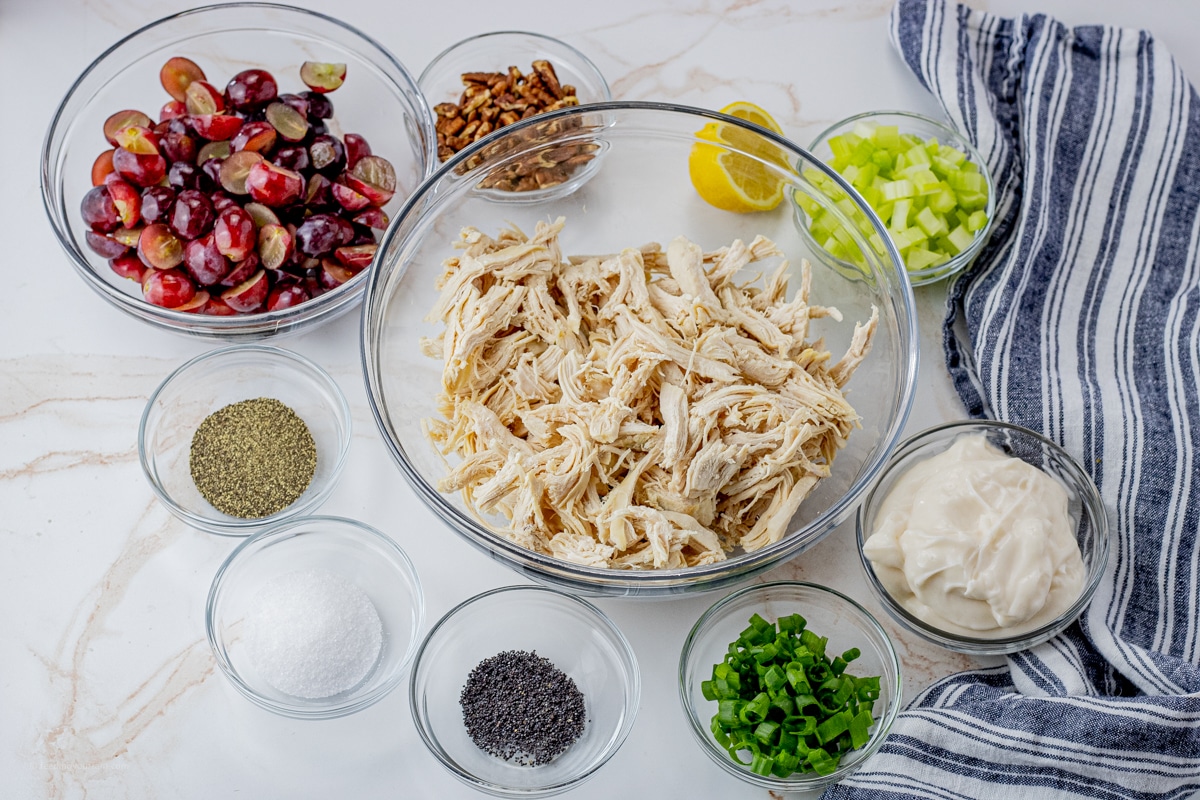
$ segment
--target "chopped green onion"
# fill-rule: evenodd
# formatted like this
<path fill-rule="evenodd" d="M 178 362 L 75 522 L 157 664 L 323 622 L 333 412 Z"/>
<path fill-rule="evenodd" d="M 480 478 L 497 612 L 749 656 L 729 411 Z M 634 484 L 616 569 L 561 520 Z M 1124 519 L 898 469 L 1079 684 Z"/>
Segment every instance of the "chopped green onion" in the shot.
<path fill-rule="evenodd" d="M 714 739 L 731 758 L 757 774 L 785 777 L 797 772 L 833 773 L 846 753 L 868 743 L 873 722 L 873 705 L 880 692 L 880 677 L 861 678 L 845 672 L 849 664 L 862 654 L 854 647 L 837 656 L 826 655 L 828 640 L 807 629 L 806 619 L 794 613 L 771 623 L 756 615 L 727 651 L 722 662 L 713 666 L 711 679 L 700 683 L 705 699 L 719 703 L 710 725 Z M 851 158 L 868 138 L 860 136 L 847 141 Z M 915 144 L 906 143 L 910 152 Z"/>

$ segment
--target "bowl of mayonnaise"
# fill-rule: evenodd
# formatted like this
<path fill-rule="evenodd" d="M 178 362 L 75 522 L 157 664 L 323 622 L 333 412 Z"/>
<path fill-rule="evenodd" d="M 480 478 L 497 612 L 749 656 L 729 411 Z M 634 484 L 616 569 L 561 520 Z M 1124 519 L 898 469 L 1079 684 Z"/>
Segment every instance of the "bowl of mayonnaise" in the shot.
<path fill-rule="evenodd" d="M 1007 654 L 1037 645 L 1060 633 L 1079 617 L 1097 588 L 1107 560 L 1110 534 L 1107 515 L 1095 484 L 1076 459 L 1056 443 L 1028 429 L 999 421 L 973 420 L 947 423 L 922 431 L 901 443 L 857 513 L 859 553 L 870 583 L 887 611 L 911 632 L 952 650 L 979 655 Z"/>

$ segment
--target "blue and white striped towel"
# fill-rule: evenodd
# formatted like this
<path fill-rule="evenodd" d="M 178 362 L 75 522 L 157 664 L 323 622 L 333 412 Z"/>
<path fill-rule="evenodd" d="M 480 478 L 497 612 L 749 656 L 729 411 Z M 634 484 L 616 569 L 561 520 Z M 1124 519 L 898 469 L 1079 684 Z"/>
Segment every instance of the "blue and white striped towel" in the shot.
<path fill-rule="evenodd" d="M 880 753 L 861 771 L 827 793 L 825 798 L 1182 798 L 1200 788 L 1200 299 L 1200 99 L 1168 52 L 1146 32 L 1097 26 L 1069 28 L 1043 15 L 1004 19 L 937 0 L 900 0 L 892 14 L 892 38 L 904 61 L 987 158 L 999 191 L 995 235 L 976 263 L 952 288 L 944 334 L 948 367 L 969 414 L 1008 420 L 1043 432 L 1082 460 L 1100 488 L 1116 535 L 1106 576 L 1080 624 L 1046 644 L 1009 658 L 1007 666 L 958 674 L 929 687 L 903 712 Z"/>

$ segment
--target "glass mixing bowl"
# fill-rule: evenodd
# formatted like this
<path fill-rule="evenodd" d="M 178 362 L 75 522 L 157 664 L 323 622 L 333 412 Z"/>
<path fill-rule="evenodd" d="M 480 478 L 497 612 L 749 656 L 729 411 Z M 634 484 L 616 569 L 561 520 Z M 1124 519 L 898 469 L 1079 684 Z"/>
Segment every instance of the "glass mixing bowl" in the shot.
<path fill-rule="evenodd" d="M 700 199 L 689 177 L 689 157 L 701 131 L 713 122 L 733 127 L 748 144 L 725 146 L 755 161 L 787 190 L 830 202 L 800 174 L 810 166 L 839 181 L 835 173 L 790 141 L 732 117 L 698 109 L 650 103 L 605 103 L 537 116 L 502 129 L 489 143 L 513 136 L 513 150 L 466 173 L 459 168 L 482 147 L 465 149 L 425 182 L 394 221 L 384 240 L 367 288 L 362 325 L 362 351 L 370 404 L 385 442 L 409 484 L 446 525 L 482 551 L 538 581 L 581 593 L 617 595 L 657 595 L 716 589 L 742 580 L 812 546 L 848 516 L 893 450 L 911 407 L 917 371 L 918 349 L 913 294 L 893 246 L 884 257 L 872 257 L 866 279 L 850 280 L 816 260 L 795 224 L 789 201 L 771 211 L 749 214 L 726 212 Z M 782 539 L 755 552 L 732 552 L 726 561 L 676 570 L 628 571 L 582 566 L 525 549 L 495 533 L 488 521 L 475 518 L 457 494 L 441 494 L 435 486 L 448 466 L 423 433 L 423 420 L 438 416 L 435 399 L 442 385 L 442 361 L 422 354 L 419 339 L 438 335 L 443 326 L 424 320 L 439 296 L 435 286 L 460 230 L 471 225 L 492 236 L 511 224 L 531 234 L 538 220 L 567 219 L 560 241 L 563 254 L 612 253 L 649 242 L 667 242 L 681 233 L 708 250 L 764 234 L 789 256 L 792 292 L 798 284 L 802 257 L 812 260 L 812 302 L 839 308 L 843 317 L 813 319 L 808 340 L 822 338 L 835 359 L 849 346 L 856 321 L 866 321 L 877 307 L 880 319 L 873 349 L 846 387 L 863 425 L 838 454 L 830 476 L 819 482 L 791 521 Z M 603 163 L 590 179 L 571 194 L 534 203 L 512 203 L 478 188 L 488 173 L 563 150 L 603 153 Z M 764 145 L 775 148 L 774 158 L 757 155 Z M 882 224 L 870 217 L 882 237 Z"/>
<path fill-rule="evenodd" d="M 138 284 L 120 277 L 84 243 L 87 227 L 80 215 L 80 201 L 92 187 L 90 178 L 92 161 L 107 147 L 102 131 L 105 118 L 121 109 L 138 108 L 156 118 L 159 107 L 170 98 L 159 83 L 159 70 L 168 58 L 179 55 L 193 59 L 220 89 L 236 73 L 250 66 L 266 69 L 278 79 L 280 92 L 298 92 L 306 89 L 299 76 L 300 65 L 307 60 L 347 63 L 347 81 L 330 98 L 336 110 L 329 131 L 339 136 L 351 131 L 363 135 L 396 169 L 397 193 L 384 209 L 392 215 L 436 163 L 432 115 L 411 75 L 391 53 L 365 34 L 331 17 L 287 6 L 259 3 L 235 3 L 192 9 L 154 22 L 122 39 L 98 57 L 77 79 L 56 111 L 43 146 L 41 179 L 43 200 L 53 228 L 72 266 L 88 286 L 114 307 L 153 326 L 186 334 L 229 341 L 261 338 L 313 327 L 358 305 L 366 279 L 360 276 L 299 305 L 271 312 L 223 317 L 169 310 L 144 301 Z"/>

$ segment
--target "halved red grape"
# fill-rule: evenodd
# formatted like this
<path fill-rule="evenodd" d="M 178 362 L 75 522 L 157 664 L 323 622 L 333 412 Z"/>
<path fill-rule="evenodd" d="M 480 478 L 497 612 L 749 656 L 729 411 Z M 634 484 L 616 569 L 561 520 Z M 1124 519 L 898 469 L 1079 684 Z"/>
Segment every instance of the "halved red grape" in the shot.
<path fill-rule="evenodd" d="M 359 192 L 342 182 L 336 182 L 330 187 L 332 195 L 339 205 L 350 211 L 356 211 L 364 209 L 372 203 L 365 194 Z"/>
<path fill-rule="evenodd" d="M 139 241 L 141 232 L 143 228 L 139 226 L 134 228 L 121 227 L 109 234 L 111 238 L 128 248 L 135 248 Z"/>
<path fill-rule="evenodd" d="M 203 80 L 194 80 L 186 88 L 184 101 L 189 114 L 194 116 L 216 114 L 224 110 L 225 106 L 223 97 L 219 91 L 209 83 Z"/>
<path fill-rule="evenodd" d="M 113 164 L 116 172 L 126 179 L 138 186 L 147 187 L 160 183 L 166 174 L 167 166 L 165 159 L 157 153 L 143 155 L 135 154 L 123 148 L 118 148 L 114 151 Z"/>
<path fill-rule="evenodd" d="M 197 154 L 196 161 L 197 165 L 202 165 L 206 162 L 213 159 L 223 159 L 229 156 L 232 151 L 231 144 L 227 141 L 208 142 L 200 148 Z"/>
<path fill-rule="evenodd" d="M 236 311 L 244 313 L 256 310 L 263 305 L 267 298 L 269 290 L 269 282 L 265 271 L 260 269 L 244 282 L 227 290 L 221 294 L 221 299 L 231 308 Z"/>
<path fill-rule="evenodd" d="M 356 272 L 370 266 L 377 251 L 377 244 L 364 244 L 352 246 L 340 247 L 335 250 L 335 255 L 339 262 Z"/>
<path fill-rule="evenodd" d="M 248 257 L 234 265 L 231 270 L 219 283 L 222 287 L 234 287 L 244 282 L 259 269 L 259 261 L 257 253 L 251 253 Z"/>
<path fill-rule="evenodd" d="M 135 254 L 127 254 L 111 259 L 109 265 L 113 272 L 121 277 L 142 283 L 144 277 L 149 270 Z"/>
<path fill-rule="evenodd" d="M 295 94 L 281 94 L 278 98 L 279 101 L 291 107 L 303 116 L 308 117 L 310 114 L 310 104 L 305 98 Z"/>
<path fill-rule="evenodd" d="M 202 313 L 210 299 L 210 294 L 204 290 L 197 290 L 195 294 L 191 300 L 179 306 L 175 306 L 173 310 L 192 313 Z"/>
<path fill-rule="evenodd" d="M 185 250 L 184 265 L 190 276 L 201 286 L 208 286 L 216 284 L 228 276 L 233 266 L 217 249 L 213 235 L 210 234 L 187 243 Z"/>
<path fill-rule="evenodd" d="M 346 63 L 329 63 L 306 61 L 301 65 L 300 72 L 301 79 L 311 90 L 324 94 L 338 89 L 344 82 L 346 75 Z"/>
<path fill-rule="evenodd" d="M 182 102 L 178 100 L 171 100 L 164 104 L 160 110 L 159 115 L 160 122 L 167 121 L 185 116 L 187 113 L 186 105 Z"/>
<path fill-rule="evenodd" d="M 362 158 L 372 155 L 371 149 L 365 138 L 360 135 L 352 133 L 347 133 L 343 138 L 344 145 L 346 150 L 347 166 L 352 169 Z"/>
<path fill-rule="evenodd" d="M 224 159 L 220 169 L 220 183 L 225 190 L 234 194 L 241 195 L 247 194 L 247 176 L 254 165 L 264 161 L 263 157 L 257 152 L 251 150 L 237 151 Z"/>
<path fill-rule="evenodd" d="M 101 233 L 108 233 L 120 227 L 121 223 L 120 215 L 112 201 L 111 195 L 107 186 L 102 184 L 93 188 L 86 193 L 81 201 L 81 215 L 85 223 L 95 231 Z"/>
<path fill-rule="evenodd" d="M 252 218 L 256 226 L 260 229 L 264 226 L 269 224 L 280 225 L 280 220 L 277 214 L 270 208 L 260 203 L 250 202 L 245 205 L 244 209 Z"/>
<path fill-rule="evenodd" d="M 253 220 L 242 208 L 232 207 L 221 212 L 213 228 L 214 239 L 218 249 L 223 255 L 235 262 L 242 261 L 254 252 L 257 239 Z"/>
<path fill-rule="evenodd" d="M 184 244 L 175 236 L 167 225 L 160 223 L 154 223 L 145 227 L 142 231 L 137 246 L 138 257 L 148 266 L 158 270 L 168 270 L 177 266 L 184 260 Z"/>
<path fill-rule="evenodd" d="M 91 250 L 105 259 L 114 259 L 123 255 L 129 250 L 127 246 L 106 235 L 89 230 L 85 232 L 85 240 Z"/>
<path fill-rule="evenodd" d="M 149 302 L 155 305 L 173 309 L 188 303 L 196 294 L 195 286 L 183 271 L 176 269 L 155 270 L 147 271 L 142 282 L 143 297 Z"/>
<path fill-rule="evenodd" d="M 106 150 L 99 155 L 94 162 L 92 167 L 91 174 L 92 185 L 97 186 L 102 184 L 106 176 L 114 171 L 113 160 L 114 150 Z"/>
<path fill-rule="evenodd" d="M 218 297 L 214 296 L 210 296 L 204 307 L 200 309 L 200 313 L 211 316 L 233 316 L 237 313 Z"/>
<path fill-rule="evenodd" d="M 159 153 L 159 136 L 148 127 L 130 125 L 118 129 L 115 133 L 115 142 L 118 147 L 138 155 L 153 155 Z"/>
<path fill-rule="evenodd" d="M 169 226 L 174 233 L 186 240 L 195 239 L 206 234 L 213 225 L 215 214 L 208 196 L 196 189 L 186 189 L 178 195 L 169 218 Z"/>
<path fill-rule="evenodd" d="M 307 119 L 285 103 L 275 102 L 268 106 L 266 110 L 266 119 L 276 130 L 283 139 L 293 142 L 298 142 L 304 139 L 309 131 L 309 123 Z"/>
<path fill-rule="evenodd" d="M 239 117 L 222 113 L 204 114 L 190 116 L 189 121 L 195 131 L 201 136 L 211 141 L 222 141 L 230 139 L 241 129 L 244 121 Z"/>
<path fill-rule="evenodd" d="M 251 151 L 259 153 L 266 153 L 274 147 L 277 136 L 275 129 L 271 124 L 265 121 L 253 121 L 245 124 L 231 140 L 232 150 L 237 151 Z"/>
<path fill-rule="evenodd" d="M 104 136 L 109 143 L 115 147 L 118 143 L 116 137 L 117 132 L 122 129 L 133 126 L 147 128 L 151 128 L 154 123 L 147 115 L 140 111 L 134 110 L 123 110 L 115 113 L 107 118 L 103 126 Z"/>
<path fill-rule="evenodd" d="M 241 110 L 250 108 L 271 101 L 277 97 L 278 89 L 275 79 L 269 72 L 261 69 L 249 69 L 238 73 L 230 80 L 226 87 L 226 95 L 234 108 Z"/>
<path fill-rule="evenodd" d="M 267 223 L 258 232 L 258 253 L 262 266 L 267 269 L 280 269 L 292 255 L 294 242 L 292 234 L 283 225 Z"/>
<path fill-rule="evenodd" d="M 252 199 L 256 201 L 272 207 L 281 207 L 289 205 L 300 198 L 305 188 L 304 178 L 298 173 L 278 166 L 268 161 L 261 161 L 251 166 L 246 178 L 246 187 Z"/>
<path fill-rule="evenodd" d="M 346 177 L 348 184 L 357 191 L 366 195 L 376 205 L 382 206 L 394 195 L 396 188 L 396 175 L 393 167 L 388 160 L 378 156 L 368 155 L 358 159 Z M 374 191 L 365 192 L 352 179 L 360 181 Z"/>
<path fill-rule="evenodd" d="M 169 59 L 160 70 L 160 81 L 163 87 L 175 101 L 185 102 L 187 89 L 193 82 L 206 80 L 205 74 L 199 66 L 189 59 L 177 56 Z"/>
<path fill-rule="evenodd" d="M 267 298 L 266 305 L 268 311 L 275 311 L 293 307 L 311 299 L 310 293 L 300 282 L 295 279 L 279 283 L 272 288 Z"/>
<path fill-rule="evenodd" d="M 386 229 L 389 223 L 388 215 L 380 208 L 372 206 L 363 210 L 352 218 L 354 223 L 381 231 Z"/>
<path fill-rule="evenodd" d="M 110 197 L 124 227 L 132 227 L 137 225 L 141 214 L 141 193 L 131 185 L 114 172 L 105 178 L 105 185 L 109 191 Z"/>
<path fill-rule="evenodd" d="M 318 211 L 330 208 L 335 203 L 332 193 L 332 182 L 322 174 L 314 174 L 309 178 L 305 193 L 304 202 L 311 210 Z"/>
<path fill-rule="evenodd" d="M 342 143 L 334 137 L 329 135 L 315 136 L 309 147 L 310 162 L 317 171 L 329 177 L 335 177 L 342 172 L 346 164 L 346 152 Z"/>
<path fill-rule="evenodd" d="M 354 277 L 355 272 L 334 259 L 326 258 L 321 261 L 321 271 L 318 278 L 322 286 L 328 289 L 336 288 Z"/>

